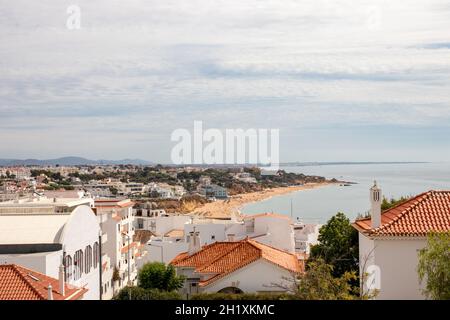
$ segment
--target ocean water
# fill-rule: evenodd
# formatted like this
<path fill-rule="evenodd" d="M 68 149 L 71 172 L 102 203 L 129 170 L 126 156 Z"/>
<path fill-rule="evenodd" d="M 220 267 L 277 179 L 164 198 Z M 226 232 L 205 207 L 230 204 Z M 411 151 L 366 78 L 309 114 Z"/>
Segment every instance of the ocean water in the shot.
<path fill-rule="evenodd" d="M 309 175 L 316 175 L 358 183 L 350 186 L 342 186 L 336 185 L 301 191 L 275 197 L 247 205 L 242 208 L 241 212 L 245 214 L 252 214 L 264 212 L 275 212 L 290 215 L 294 218 L 307 222 L 325 223 L 329 218 L 338 212 L 343 212 L 352 220 L 360 213 L 365 214 L 370 209 L 369 190 L 375 179 L 381 188 L 384 196 L 388 198 L 414 195 L 431 190 L 450 190 L 450 163 L 416 163 L 406 164 L 354 164 L 284 167 L 283 169 L 290 172 L 303 173 Z"/>

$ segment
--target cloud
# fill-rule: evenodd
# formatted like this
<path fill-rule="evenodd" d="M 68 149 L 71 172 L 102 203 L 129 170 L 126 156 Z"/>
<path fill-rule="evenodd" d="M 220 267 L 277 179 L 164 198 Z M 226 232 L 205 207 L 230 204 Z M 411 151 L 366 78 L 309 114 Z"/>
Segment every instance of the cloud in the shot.
<path fill-rule="evenodd" d="M 0 141 L 0 149 L 13 156 L 31 151 L 42 157 L 50 151 L 57 157 L 65 141 L 69 141 L 73 152 L 100 152 L 118 157 L 135 157 L 131 153 L 140 153 L 141 157 L 167 159 L 170 131 L 180 127 L 191 128 L 193 120 L 202 120 L 210 127 L 280 127 L 288 135 L 312 128 L 355 127 L 362 125 L 404 127 L 448 126 L 450 122 L 450 57 L 449 45 L 450 10 L 445 0 L 419 1 L 331 1 L 219 0 L 215 1 L 133 0 L 125 2 L 116 0 L 76 1 L 81 9 L 81 30 L 66 29 L 67 6 L 73 3 L 50 0 L 36 2 L 0 0 L 0 135 L 9 139 Z M 127 144 L 128 148 L 117 148 L 117 142 Z M 304 141 L 297 148 L 312 146 Z M 81 147 L 76 137 L 88 145 Z"/>

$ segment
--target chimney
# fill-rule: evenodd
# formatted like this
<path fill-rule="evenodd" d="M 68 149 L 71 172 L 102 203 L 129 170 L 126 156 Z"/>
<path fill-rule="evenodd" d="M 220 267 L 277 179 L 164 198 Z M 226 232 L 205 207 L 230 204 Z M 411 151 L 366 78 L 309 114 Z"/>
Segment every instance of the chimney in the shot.
<path fill-rule="evenodd" d="M 49 283 L 48 290 L 48 300 L 53 300 L 53 296 L 51 283 L 50 285 Z"/>
<path fill-rule="evenodd" d="M 65 296 L 65 268 L 63 264 L 61 262 L 61 265 L 59 267 L 59 278 L 58 276 L 59 282 L 59 293 L 63 296 Z"/>
<path fill-rule="evenodd" d="M 234 242 L 235 240 L 235 234 L 227 234 L 227 238 L 229 242 Z"/>
<path fill-rule="evenodd" d="M 200 241 L 199 232 L 196 232 L 194 228 L 194 231 L 189 233 L 189 239 L 188 254 L 191 255 L 201 250 L 201 245 Z"/>
<path fill-rule="evenodd" d="M 373 186 L 370 190 L 371 212 L 370 210 L 371 218 L 371 227 L 373 228 L 377 228 L 381 226 L 381 211 L 382 193 L 381 189 L 377 186 L 377 182 L 375 181 Z"/>

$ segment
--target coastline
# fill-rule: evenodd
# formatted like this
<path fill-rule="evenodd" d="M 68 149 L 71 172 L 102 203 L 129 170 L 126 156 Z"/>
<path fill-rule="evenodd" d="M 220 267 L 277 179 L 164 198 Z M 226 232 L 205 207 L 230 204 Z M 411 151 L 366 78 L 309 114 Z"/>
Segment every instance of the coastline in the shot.
<path fill-rule="evenodd" d="M 267 189 L 261 192 L 255 192 L 236 195 L 226 200 L 218 200 L 214 202 L 207 203 L 198 207 L 190 213 L 193 215 L 198 218 L 221 219 L 230 219 L 242 217 L 241 211 L 242 207 L 250 203 L 266 200 L 272 197 L 291 193 L 304 190 L 309 190 L 333 184 L 333 182 L 324 182 L 322 183 L 309 183 L 304 185 L 296 186 L 282 187 Z"/>

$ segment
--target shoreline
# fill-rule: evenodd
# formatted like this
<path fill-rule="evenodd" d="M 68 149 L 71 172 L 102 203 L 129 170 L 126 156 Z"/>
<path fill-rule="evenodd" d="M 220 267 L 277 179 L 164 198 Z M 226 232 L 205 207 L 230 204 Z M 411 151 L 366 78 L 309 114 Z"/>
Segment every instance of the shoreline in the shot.
<path fill-rule="evenodd" d="M 308 190 L 335 184 L 337 184 L 332 182 L 325 182 L 321 183 L 313 183 L 297 186 L 281 187 L 269 189 L 265 189 L 264 191 L 247 193 L 236 195 L 226 200 L 218 200 L 214 202 L 207 203 L 194 209 L 190 214 L 194 215 L 196 218 L 217 219 L 237 219 L 242 217 L 241 210 L 245 205 L 269 199 L 275 196 L 287 194 L 299 191 Z"/>

